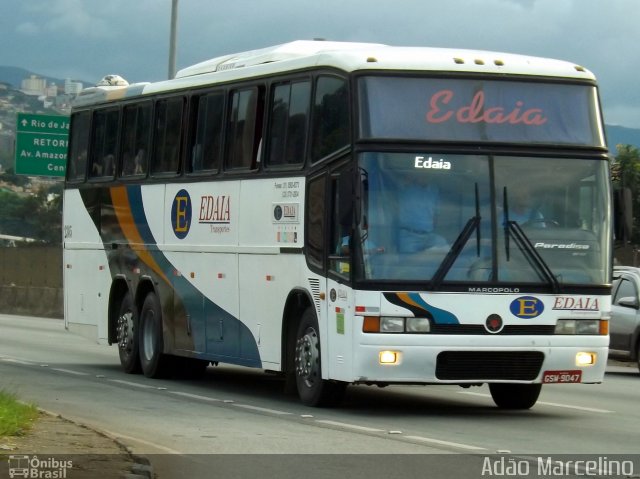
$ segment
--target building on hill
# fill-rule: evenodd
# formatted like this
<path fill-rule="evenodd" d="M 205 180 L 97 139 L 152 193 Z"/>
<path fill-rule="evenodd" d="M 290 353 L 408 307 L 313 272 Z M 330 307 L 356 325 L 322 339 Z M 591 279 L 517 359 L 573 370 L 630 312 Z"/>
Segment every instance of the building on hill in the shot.
<path fill-rule="evenodd" d="M 30 77 L 22 80 L 21 85 L 21 91 L 27 95 L 40 96 L 44 95 L 46 90 L 47 85 L 47 81 L 45 78 L 39 77 L 36 75 L 30 75 Z"/>

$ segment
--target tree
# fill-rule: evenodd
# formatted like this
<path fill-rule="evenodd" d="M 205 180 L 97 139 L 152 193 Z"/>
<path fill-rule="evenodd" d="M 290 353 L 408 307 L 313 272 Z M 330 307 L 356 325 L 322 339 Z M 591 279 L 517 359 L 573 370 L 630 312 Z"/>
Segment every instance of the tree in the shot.
<path fill-rule="evenodd" d="M 15 236 L 26 237 L 50 244 L 61 244 L 62 192 L 62 184 L 56 184 L 51 186 L 42 188 L 31 194 L 20 194 L 7 190 L 0 190 L 0 233 Z"/>

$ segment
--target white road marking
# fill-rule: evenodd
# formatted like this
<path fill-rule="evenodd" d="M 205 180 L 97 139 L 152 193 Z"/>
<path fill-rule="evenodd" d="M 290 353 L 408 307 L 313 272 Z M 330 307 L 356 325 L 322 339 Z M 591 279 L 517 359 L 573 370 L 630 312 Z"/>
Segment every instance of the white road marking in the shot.
<path fill-rule="evenodd" d="M 541 401 L 537 401 L 535 405 L 541 405 L 572 409 L 589 412 L 604 413 L 614 413 L 615 411 L 608 410 L 581 406 L 557 403 Z M 472 392 L 464 391 L 459 391 L 458 394 L 463 394 L 484 397 L 491 398 L 490 394 Z"/>
<path fill-rule="evenodd" d="M 450 446 L 467 450 L 475 450 L 479 451 L 482 450 L 486 450 L 486 448 L 465 444 L 428 438 L 420 436 L 403 436 L 404 438 L 419 441 L 448 446 Z"/>
<path fill-rule="evenodd" d="M 89 374 L 87 373 L 76 371 L 60 368 L 51 368 L 51 370 L 69 374 L 80 376 L 88 376 Z"/>
<path fill-rule="evenodd" d="M 110 382 L 114 382 L 117 383 L 131 386 L 144 389 L 158 389 L 154 386 L 150 386 L 124 380 L 113 379 L 109 379 Z"/>
<path fill-rule="evenodd" d="M 535 404 L 540 405 L 544 405 L 565 408 L 574 409 L 588 412 L 603 413 L 614 413 L 615 411 L 606 410 L 597 408 L 586 407 L 573 405 L 569 405 L 557 403 L 539 401 Z"/>
<path fill-rule="evenodd" d="M 222 400 L 218 399 L 204 396 L 188 393 L 177 391 L 170 391 L 170 394 L 178 395 L 179 396 L 194 399 L 207 401 L 214 402 L 219 402 Z"/>
<path fill-rule="evenodd" d="M 277 410 L 250 405 L 233 403 L 233 406 L 242 408 L 247 409 L 263 412 L 280 415 L 291 415 L 292 413 L 284 411 Z"/>
<path fill-rule="evenodd" d="M 25 365 L 32 366 L 35 364 L 30 362 L 29 362 L 11 358 L 2 358 L 2 361 L 12 363 L 20 364 Z"/>
<path fill-rule="evenodd" d="M 316 420 L 317 423 L 347 428 L 357 430 L 369 432 L 384 432 L 384 430 L 356 425 L 328 420 Z"/>

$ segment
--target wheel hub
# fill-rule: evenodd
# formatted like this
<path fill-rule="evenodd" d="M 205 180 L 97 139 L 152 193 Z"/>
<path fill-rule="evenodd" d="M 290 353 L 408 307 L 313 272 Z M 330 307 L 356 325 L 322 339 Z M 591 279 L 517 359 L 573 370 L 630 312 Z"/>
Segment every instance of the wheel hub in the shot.
<path fill-rule="evenodd" d="M 296 344 L 296 353 L 295 358 L 296 374 L 305 381 L 308 385 L 312 385 L 316 381 L 319 376 L 319 359 L 318 336 L 314 329 L 309 329 L 303 336 L 299 338 Z"/>
<path fill-rule="evenodd" d="M 129 311 L 119 316 L 117 324 L 117 339 L 118 345 L 120 349 L 126 350 L 132 342 L 133 326 L 133 313 Z"/>

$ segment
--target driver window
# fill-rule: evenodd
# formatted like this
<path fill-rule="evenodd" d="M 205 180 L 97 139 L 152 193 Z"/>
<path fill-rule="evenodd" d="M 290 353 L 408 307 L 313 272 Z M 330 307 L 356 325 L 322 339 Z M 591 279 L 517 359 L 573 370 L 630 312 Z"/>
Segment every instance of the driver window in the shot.
<path fill-rule="evenodd" d="M 329 269 L 343 277 L 348 278 L 350 271 L 350 266 L 353 230 L 353 226 L 352 189 L 353 185 L 352 172 L 353 170 L 349 168 L 335 173 L 331 176 L 331 191 L 332 199 L 331 222 L 331 246 L 329 255 L 330 261 Z"/>

